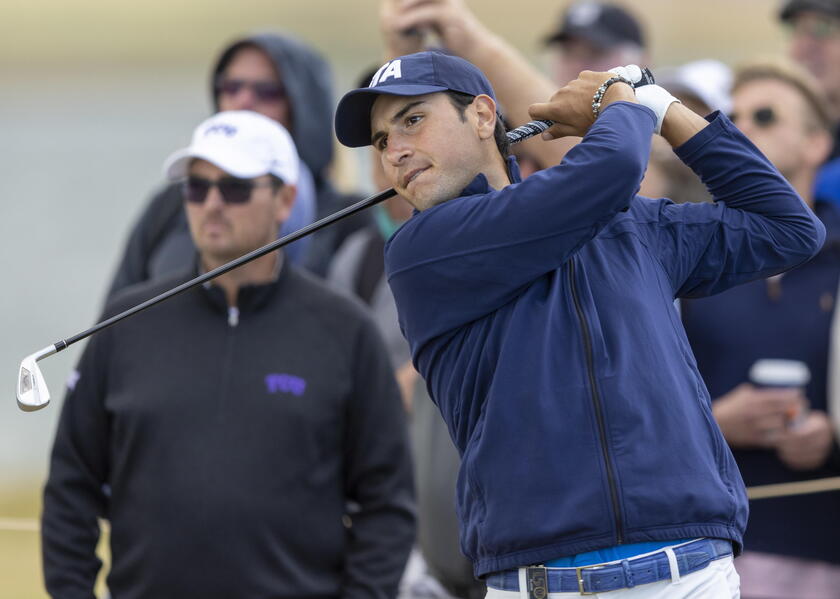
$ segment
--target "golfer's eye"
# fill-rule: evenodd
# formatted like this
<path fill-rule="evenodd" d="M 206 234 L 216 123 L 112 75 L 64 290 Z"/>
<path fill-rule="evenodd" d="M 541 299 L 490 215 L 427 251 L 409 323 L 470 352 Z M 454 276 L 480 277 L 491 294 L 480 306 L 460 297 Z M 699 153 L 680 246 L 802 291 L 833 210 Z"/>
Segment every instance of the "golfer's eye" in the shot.
<path fill-rule="evenodd" d="M 377 142 L 376 147 L 379 151 L 384 151 L 387 147 L 387 136 L 381 136 Z"/>
<path fill-rule="evenodd" d="M 422 116 L 420 115 L 411 115 L 406 118 L 405 122 L 407 126 L 411 126 L 417 123 L 421 120 L 422 120 Z"/>

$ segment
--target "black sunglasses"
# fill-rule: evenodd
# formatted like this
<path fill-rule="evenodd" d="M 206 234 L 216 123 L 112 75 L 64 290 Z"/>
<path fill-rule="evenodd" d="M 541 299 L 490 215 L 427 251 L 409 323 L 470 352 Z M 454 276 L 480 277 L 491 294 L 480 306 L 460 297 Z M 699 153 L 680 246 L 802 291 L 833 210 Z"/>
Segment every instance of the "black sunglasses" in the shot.
<path fill-rule="evenodd" d="M 183 194 L 187 202 L 195 204 L 203 204 L 211 188 L 217 187 L 225 204 L 244 204 L 250 200 L 254 188 L 261 187 L 274 187 L 278 184 L 274 181 L 257 181 L 230 177 L 220 179 L 216 181 L 190 176 L 183 183 Z"/>
<path fill-rule="evenodd" d="M 754 125 L 760 128 L 765 128 L 774 124 L 777 120 L 777 116 L 772 107 L 763 107 L 754 110 L 749 116 L 750 116 Z M 741 115 L 733 112 L 729 116 L 730 120 L 737 125 L 737 121 Z"/>
<path fill-rule="evenodd" d="M 215 83 L 215 88 L 216 94 L 221 94 L 235 96 L 242 90 L 246 88 L 250 89 L 257 99 L 265 102 L 278 101 L 286 97 L 286 91 L 283 85 L 279 83 L 270 81 L 248 81 L 244 80 L 220 78 Z"/>

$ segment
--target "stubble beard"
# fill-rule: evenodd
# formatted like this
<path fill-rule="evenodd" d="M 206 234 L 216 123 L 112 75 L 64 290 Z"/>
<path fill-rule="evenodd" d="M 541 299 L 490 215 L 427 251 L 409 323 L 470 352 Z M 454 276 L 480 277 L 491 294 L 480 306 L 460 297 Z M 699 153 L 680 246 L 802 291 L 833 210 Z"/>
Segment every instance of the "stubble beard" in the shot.
<path fill-rule="evenodd" d="M 445 175 L 436 180 L 433 185 L 417 196 L 411 203 L 420 211 L 427 209 L 460 197 L 462 191 L 474 177 L 467 175 L 458 176 L 454 173 Z"/>

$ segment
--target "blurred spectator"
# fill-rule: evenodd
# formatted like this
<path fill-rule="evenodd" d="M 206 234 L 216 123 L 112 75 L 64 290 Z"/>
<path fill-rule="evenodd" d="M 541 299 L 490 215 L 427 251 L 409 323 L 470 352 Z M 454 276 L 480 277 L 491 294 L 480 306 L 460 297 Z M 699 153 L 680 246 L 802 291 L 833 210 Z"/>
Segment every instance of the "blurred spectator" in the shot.
<path fill-rule="evenodd" d="M 827 412 L 827 377 L 840 364 L 827 360 L 840 271 L 840 213 L 836 206 L 812 195 L 814 176 L 831 148 L 830 120 L 820 88 L 803 72 L 791 66 L 770 63 L 749 65 L 736 73 L 732 95 L 733 121 L 780 171 L 825 224 L 827 236 L 823 250 L 809 262 L 782 275 L 742 285 L 710 298 L 682 301 L 683 320 L 700 372 L 714 400 L 713 413 L 737 459 L 746 486 L 821 478 L 840 475 L 840 452 Z M 743 599 L 808 599 L 836 597 L 840 587 L 840 552 L 836 549 L 840 528 L 840 491 L 753 501 L 745 539 L 746 553 L 736 561 Z M 760 388 L 751 383 L 748 374 L 754 363 L 765 358 L 804 361 L 812 376 L 805 390 Z"/>
<path fill-rule="evenodd" d="M 832 117 L 836 122 L 840 117 L 840 0 L 788 0 L 781 9 L 780 18 L 791 27 L 790 53 L 793 59 L 807 68 L 818 81 L 824 91 Z M 840 149 L 835 146 L 834 151 L 836 157 Z"/>
<path fill-rule="evenodd" d="M 460 551 L 458 520 L 455 507 L 456 485 L 461 462 L 459 453 L 451 439 L 448 429 L 438 409 L 429 395 L 425 381 L 418 375 L 413 397 L 413 411 L 410 424 L 412 446 L 415 465 L 415 476 L 418 516 L 418 542 L 425 560 L 428 573 L 441 584 L 448 594 L 459 599 L 480 599 L 485 596 L 486 588 L 484 582 L 476 579 L 473 573 L 473 565 Z"/>
<path fill-rule="evenodd" d="M 384 347 L 374 326 L 356 305 L 285 261 L 281 252 L 272 252 L 97 335 L 86 348 L 61 412 L 44 498 L 42 541 L 46 587 L 53 597 L 90 597 L 101 564 L 94 553 L 99 537 L 98 517 L 110 520 L 112 566 L 106 582 L 115 598 L 160 597 L 393 597 L 414 537 L 412 482 L 404 415 Z M 191 146 L 172 155 L 166 164 L 169 180 L 185 179 L 187 217 L 199 259 L 178 274 L 124 290 L 107 305 L 109 316 L 270 242 L 292 207 L 298 178 L 298 157 L 289 134 L 277 122 L 250 111 L 225 111 L 210 118 L 197 128 Z"/>
<path fill-rule="evenodd" d="M 291 133 L 299 149 L 302 162 L 298 196 L 292 214 L 279 233 L 286 234 L 312 222 L 314 218 L 344 207 L 352 199 L 338 193 L 328 180 L 328 169 L 333 153 L 332 119 L 333 101 L 329 66 L 315 50 L 287 34 L 263 33 L 238 40 L 224 49 L 212 70 L 210 81 L 211 100 L 215 110 L 253 110 L 279 122 Z M 188 230 L 180 185 L 170 184 L 154 195 L 133 228 L 110 288 L 109 297 L 129 285 L 171 274 L 192 262 L 195 252 Z M 347 234 L 367 221 L 368 217 L 364 215 L 346 219 L 322 232 L 288 246 L 285 251 L 293 263 L 306 265 L 316 272 L 323 274 L 330 256 Z"/>
<path fill-rule="evenodd" d="M 552 52 L 552 74 L 556 84 L 563 85 L 576 78 L 582 70 L 604 71 L 617 66 L 631 64 L 648 65 L 649 59 L 645 38 L 639 21 L 629 12 L 619 4 L 586 0 L 569 5 L 563 14 L 559 27 L 546 38 L 545 43 Z"/>
<path fill-rule="evenodd" d="M 731 105 L 730 91 L 732 83 L 732 74 L 731 69 L 720 61 L 708 59 L 704 59 L 690 62 L 674 68 L 660 68 L 656 70 L 656 77 L 657 83 L 679 98 L 682 103 L 695 112 L 702 115 L 708 115 L 718 109 L 728 115 Z"/>
<path fill-rule="evenodd" d="M 779 17 L 791 28 L 790 56 L 805 67 L 816 77 L 826 96 L 831 118 L 834 124 L 834 146 L 827 163 L 818 173 L 816 181 L 816 193 L 819 197 L 840 203 L 840 0 L 787 0 L 783 6 Z"/>

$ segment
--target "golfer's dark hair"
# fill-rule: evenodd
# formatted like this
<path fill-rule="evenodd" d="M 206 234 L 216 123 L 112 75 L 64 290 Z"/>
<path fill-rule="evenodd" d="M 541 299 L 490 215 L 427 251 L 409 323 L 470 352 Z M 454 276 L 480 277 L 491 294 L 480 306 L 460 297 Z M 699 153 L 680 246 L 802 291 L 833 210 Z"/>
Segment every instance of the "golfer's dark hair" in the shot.
<path fill-rule="evenodd" d="M 447 90 L 442 93 L 446 94 L 450 101 L 459 113 L 462 121 L 466 120 L 465 115 L 466 108 L 474 102 L 475 96 L 468 94 L 451 90 Z M 494 138 L 500 155 L 505 159 L 509 156 L 509 144 L 506 133 L 506 129 L 501 117 L 497 112 L 497 118 L 494 133 Z"/>

